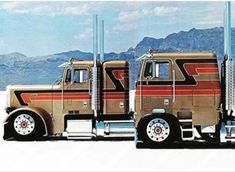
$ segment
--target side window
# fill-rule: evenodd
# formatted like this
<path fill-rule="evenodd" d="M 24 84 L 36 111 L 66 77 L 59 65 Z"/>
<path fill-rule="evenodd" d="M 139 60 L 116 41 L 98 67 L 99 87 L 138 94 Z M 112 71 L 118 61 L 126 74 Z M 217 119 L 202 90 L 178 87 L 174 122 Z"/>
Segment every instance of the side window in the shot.
<path fill-rule="evenodd" d="M 84 69 L 76 69 L 75 71 L 74 69 L 73 82 L 76 83 L 84 83 L 88 81 L 88 70 Z"/>
<path fill-rule="evenodd" d="M 147 62 L 145 67 L 144 76 L 146 78 L 152 77 L 153 75 L 153 67 L 152 62 L 148 61 L 150 62 Z"/>
<path fill-rule="evenodd" d="M 154 73 L 156 73 L 155 77 L 158 78 L 166 79 L 170 77 L 170 67 L 169 62 L 155 62 L 155 68 L 156 72 Z"/>
<path fill-rule="evenodd" d="M 88 82 L 89 78 L 88 71 L 87 69 L 76 69 L 74 70 L 68 70 L 67 73 L 66 78 L 66 82 L 71 82 L 76 84 L 77 83 L 84 83 Z"/>

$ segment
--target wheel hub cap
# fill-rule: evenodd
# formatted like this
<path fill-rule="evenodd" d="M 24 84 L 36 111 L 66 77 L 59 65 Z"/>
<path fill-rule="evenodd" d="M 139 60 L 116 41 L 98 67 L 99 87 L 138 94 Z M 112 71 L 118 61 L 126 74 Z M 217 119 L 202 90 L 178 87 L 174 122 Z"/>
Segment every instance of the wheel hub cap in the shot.
<path fill-rule="evenodd" d="M 20 124 L 21 128 L 27 128 L 28 124 L 27 121 L 22 121 Z"/>
<path fill-rule="evenodd" d="M 161 134 L 163 130 L 162 129 L 161 127 L 157 126 L 156 125 L 154 133 L 155 132 L 157 134 Z"/>
<path fill-rule="evenodd" d="M 26 114 L 21 114 L 17 116 L 14 121 L 14 128 L 17 133 L 21 135 L 29 135 L 34 130 L 35 126 L 35 122 L 34 120 L 30 115 Z"/>
<path fill-rule="evenodd" d="M 153 119 L 148 123 L 146 131 L 149 138 L 154 141 L 157 142 L 164 142 L 162 141 L 166 140 L 170 133 L 170 128 L 168 122 L 161 118 L 157 118 Z"/>

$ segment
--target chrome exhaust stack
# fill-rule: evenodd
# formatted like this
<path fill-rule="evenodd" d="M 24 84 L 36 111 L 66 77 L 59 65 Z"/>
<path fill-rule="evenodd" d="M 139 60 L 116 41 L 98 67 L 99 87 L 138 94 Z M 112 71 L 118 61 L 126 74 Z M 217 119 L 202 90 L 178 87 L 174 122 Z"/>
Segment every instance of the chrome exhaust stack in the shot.
<path fill-rule="evenodd" d="M 221 122 L 220 135 L 220 141 L 223 142 L 235 142 L 235 119 L 233 113 L 234 107 L 234 72 L 233 70 L 234 64 L 231 51 L 231 2 L 226 2 L 225 18 L 224 27 L 224 52 L 225 58 L 223 64 L 223 66 L 224 70 L 220 71 L 224 74 L 220 76 L 224 76 L 224 77 L 220 79 L 223 80 L 223 89 L 224 94 L 221 94 L 224 96 L 223 99 L 222 105 L 223 109 L 223 122 Z"/>

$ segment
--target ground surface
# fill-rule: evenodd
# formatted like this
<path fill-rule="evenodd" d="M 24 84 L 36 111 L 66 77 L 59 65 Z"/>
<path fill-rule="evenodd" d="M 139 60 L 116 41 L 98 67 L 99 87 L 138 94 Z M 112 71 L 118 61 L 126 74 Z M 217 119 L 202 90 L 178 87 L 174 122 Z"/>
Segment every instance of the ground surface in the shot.
<path fill-rule="evenodd" d="M 133 141 L 53 141 L 27 142 L 5 141 L 2 139 L 3 131 L 3 120 L 6 114 L 3 109 L 5 101 L 5 93 L 0 91 L 0 137 L 0 171 L 40 171 L 44 170 L 49 171 L 118 171 L 171 171 L 214 171 L 235 171 L 234 156 L 235 158 L 235 149 L 184 149 L 136 149 Z"/>

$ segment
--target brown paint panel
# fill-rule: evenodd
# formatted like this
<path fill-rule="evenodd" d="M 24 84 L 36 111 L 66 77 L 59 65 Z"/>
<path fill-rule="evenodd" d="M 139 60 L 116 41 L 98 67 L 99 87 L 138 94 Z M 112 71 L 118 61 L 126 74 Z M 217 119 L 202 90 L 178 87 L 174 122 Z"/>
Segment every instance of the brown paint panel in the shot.
<path fill-rule="evenodd" d="M 127 115 L 129 111 L 129 66 L 128 62 L 121 60 L 117 61 L 110 61 L 104 62 L 103 67 L 103 91 L 102 95 L 103 107 L 103 114 L 106 115 L 112 115 L 119 114 Z"/>

